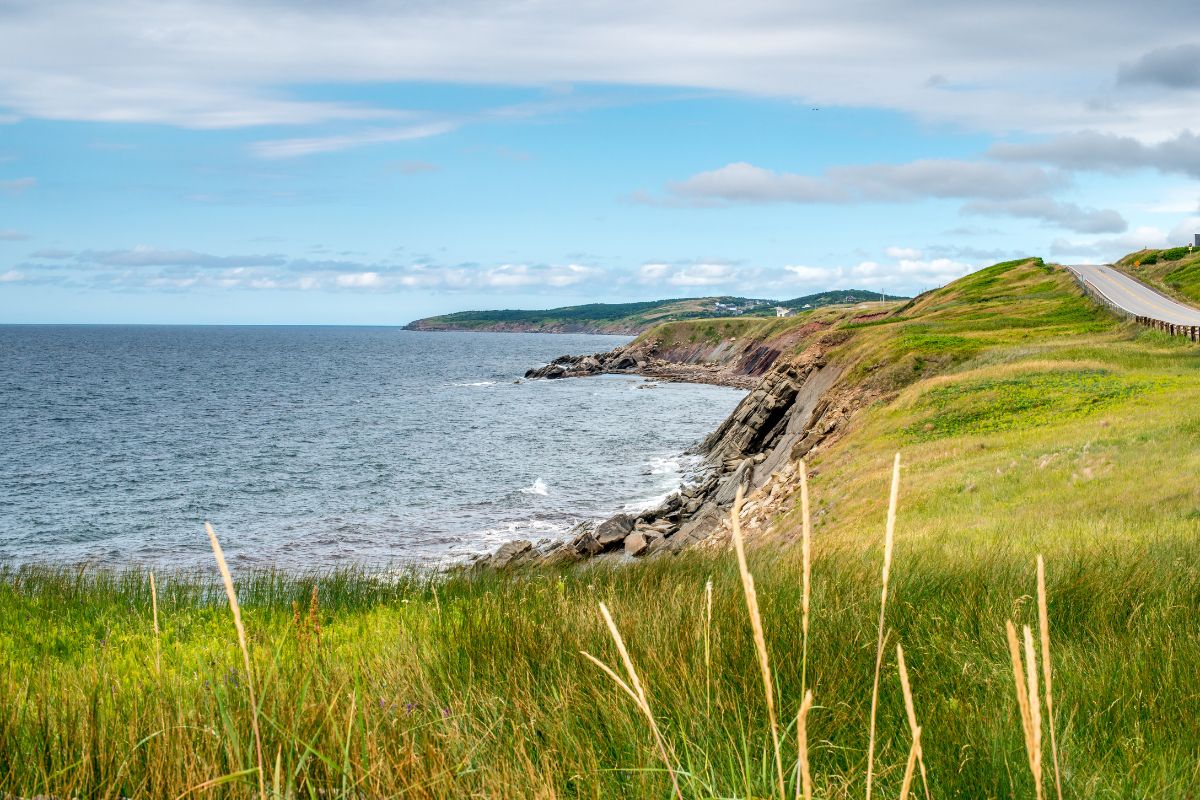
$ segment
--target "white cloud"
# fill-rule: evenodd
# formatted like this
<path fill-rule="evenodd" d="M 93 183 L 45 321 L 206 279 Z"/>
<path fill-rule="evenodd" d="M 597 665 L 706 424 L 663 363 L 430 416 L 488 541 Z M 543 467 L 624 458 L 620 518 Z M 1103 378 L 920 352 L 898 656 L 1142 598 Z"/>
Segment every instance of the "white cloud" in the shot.
<path fill-rule="evenodd" d="M 1066 175 L 1031 165 L 1014 166 L 987 162 L 946 159 L 923 159 L 899 164 L 834 166 L 817 175 L 777 172 L 744 162 L 738 162 L 667 184 L 667 191 L 672 196 L 701 204 L 728 203 L 799 203 L 906 202 L 929 198 L 1003 200 L 1026 197 L 1062 187 L 1067 183 Z"/>
<path fill-rule="evenodd" d="M 1004 201 L 984 200 L 967 203 L 962 210 L 966 213 L 993 216 L 1007 216 L 1039 220 L 1048 225 L 1060 227 L 1080 233 L 1121 233 L 1129 227 L 1123 216 L 1116 210 L 1085 208 L 1073 203 L 1058 201 L 1044 197 L 1031 197 Z"/>
<path fill-rule="evenodd" d="M 802 265 L 785 265 L 783 269 L 801 282 L 811 283 L 825 281 L 830 279 L 836 276 L 836 272 L 830 268 L 826 267 L 818 267 Z"/>
<path fill-rule="evenodd" d="M 736 273 L 732 266 L 724 264 L 706 264 L 702 263 L 684 266 L 671 273 L 667 281 L 670 285 L 680 287 L 701 287 L 728 284 L 734 279 Z"/>
<path fill-rule="evenodd" d="M 25 280 L 29 277 L 25 274 L 16 270 L 8 270 L 0 275 L 0 282 L 6 283 L 9 282 L 17 282 Z"/>
<path fill-rule="evenodd" d="M 0 230 L 0 241 L 23 241 L 28 240 L 30 236 L 22 232 L 10 229 L 5 230 Z"/>
<path fill-rule="evenodd" d="M 899 247 L 894 246 L 887 248 L 885 252 L 890 258 L 901 259 L 919 259 L 922 255 L 921 251 L 913 248 Z"/>
<path fill-rule="evenodd" d="M 260 157 L 268 159 L 283 159 L 344 150 L 368 145 L 416 140 L 436 136 L 450 132 L 458 128 L 457 124 L 449 121 L 443 121 L 424 124 L 382 129 L 368 130 L 346 135 L 261 141 L 252 145 L 252 151 Z"/>
<path fill-rule="evenodd" d="M 1082 240 L 1055 239 L 1050 246 L 1050 253 L 1056 257 L 1077 258 L 1081 257 L 1085 260 L 1112 261 L 1131 252 L 1147 248 L 1157 249 L 1175 245 L 1188 244 L 1181 234 L 1176 239 L 1176 233 L 1168 234 L 1155 226 L 1141 226 L 1120 236 Z"/>
<path fill-rule="evenodd" d="M 659 283 L 668 275 L 671 269 L 671 265 L 663 263 L 645 263 L 639 268 L 638 275 L 639 281 L 643 283 Z"/>
<path fill-rule="evenodd" d="M 345 288 L 374 288 L 381 285 L 381 279 L 378 272 L 366 272 L 345 274 L 336 276 L 335 281 L 337 286 Z"/>
<path fill-rule="evenodd" d="M 1161 86 L 1190 86 L 1193 78 L 1178 49 L 1181 24 L 1195 17 L 1192 5 L 1175 0 L 1146 4 L 1101 0 L 1086 7 L 1022 0 L 987 5 L 918 1 L 898 10 L 882 0 L 853 3 L 800 4 L 773 0 L 699 4 L 676 0 L 651 4 L 622 0 L 598 3 L 453 0 L 440 3 L 311 3 L 121 0 L 109 2 L 16 0 L 7 4 L 0 36 L 0 105 L 14 114 L 57 119 L 152 122 L 197 127 L 286 124 L 383 118 L 387 112 L 351 104 L 295 99 L 280 87 L 406 81 L 523 85 L 583 83 L 686 87 L 804 98 L 816 104 L 890 108 L 989 131 L 1098 129 L 1148 132 L 1186 117 L 1195 103 L 1187 91 L 1162 91 Z M 1117 66 L 1128 66 L 1117 85 Z"/>

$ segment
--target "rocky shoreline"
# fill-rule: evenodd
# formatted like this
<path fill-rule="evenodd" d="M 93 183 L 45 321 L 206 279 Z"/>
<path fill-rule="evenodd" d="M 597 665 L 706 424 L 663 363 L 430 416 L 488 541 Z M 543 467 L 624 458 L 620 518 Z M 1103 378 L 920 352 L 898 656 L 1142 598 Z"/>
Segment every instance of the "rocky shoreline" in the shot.
<path fill-rule="evenodd" d="M 695 451 L 705 459 L 697 476 L 658 507 L 638 514 L 619 514 L 599 524 L 583 523 L 564 542 L 515 540 L 476 562 L 479 567 L 506 568 L 532 564 L 563 565 L 600 557 L 655 557 L 722 541 L 728 534 L 728 515 L 739 487 L 748 495 L 744 511 L 750 524 L 765 528 L 790 500 L 792 486 L 798 479 L 795 462 L 833 439 L 865 399 L 860 392 L 837 385 L 844 369 L 827 361 L 822 346 L 815 344 L 795 358 L 763 357 L 761 347 L 746 348 L 758 356 L 717 362 L 678 363 L 656 355 L 656 343 L 635 342 L 607 353 L 562 357 L 525 373 L 527 379 L 560 379 L 601 374 L 634 374 L 657 380 L 673 380 L 734 386 L 751 390 L 733 412 Z"/>

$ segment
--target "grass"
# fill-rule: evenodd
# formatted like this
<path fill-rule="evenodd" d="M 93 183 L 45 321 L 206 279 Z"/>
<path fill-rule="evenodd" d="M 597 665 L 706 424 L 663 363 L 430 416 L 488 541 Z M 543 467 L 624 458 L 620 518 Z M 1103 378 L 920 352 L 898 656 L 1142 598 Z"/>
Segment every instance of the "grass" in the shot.
<path fill-rule="evenodd" d="M 1116 266 L 1142 281 L 1151 285 L 1167 294 L 1192 304 L 1200 303 L 1200 251 L 1187 246 L 1162 250 L 1143 250 L 1121 259 Z"/>
<path fill-rule="evenodd" d="M 737 554 L 697 552 L 630 565 L 433 576 L 401 571 L 232 574 L 246 648 L 230 623 L 230 599 L 216 574 L 149 574 L 62 567 L 0 568 L 0 794 L 76 797 L 253 797 L 262 790 L 274 797 L 398 797 L 671 798 L 696 798 L 865 796 L 894 797 L 927 779 L 931 797 L 1033 797 L 1061 790 L 1068 798 L 1187 797 L 1200 790 L 1200 624 L 1199 518 L 1200 348 L 1101 315 L 1061 272 L 1030 260 L 984 271 L 917 299 L 887 319 L 862 326 L 847 313 L 824 309 L 829 356 L 850 362 L 856 384 L 874 398 L 837 444 L 810 457 L 809 502 L 781 512 L 774 539 L 748 541 Z M 905 451 L 887 592 L 880 591 L 895 450 Z M 262 769 L 258 765 L 254 720 L 261 726 Z M 1012 621 L 1018 666 L 1005 635 Z M 1017 686 L 1028 698 L 1027 728 Z"/>
<path fill-rule="evenodd" d="M 260 691 L 264 753 L 283 795 L 454 797 L 472 796 L 669 797 L 673 790 L 641 711 L 578 653 L 617 657 L 596 603 L 611 606 L 676 764 L 684 797 L 774 796 L 776 774 L 758 662 L 738 571 L 731 557 L 693 557 L 577 573 L 453 578 L 438 584 L 408 577 L 384 584 L 363 574 L 339 573 L 320 577 L 322 644 L 301 651 L 290 605 L 310 594 L 310 581 L 263 574 L 246 575 L 238 587 Z M 103 797 L 176 797 L 203 782 L 241 772 L 221 796 L 256 795 L 250 706 L 240 675 L 240 653 L 212 582 L 162 577 L 163 675 L 154 672 L 148 592 L 142 575 L 43 570 L 8 571 L 0 582 L 5 657 L 0 679 L 0 791 Z M 1067 797 L 1183 796 L 1196 782 L 1200 584 L 1195 540 L 1173 539 L 1130 549 L 1109 543 L 1084 552 L 1050 551 L 1047 593 L 1055 630 L 1055 694 Z M 907 537 L 901 510 L 887 640 L 904 642 L 932 793 L 939 797 L 1031 797 L 1032 792 L 1003 633 L 1006 619 L 1036 625 L 1034 569 L 1030 558 L 999 543 L 955 552 Z M 811 769 L 818 796 L 861 796 L 875 648 L 879 555 L 819 543 L 814 548 L 809 683 L 818 702 L 808 716 Z M 799 561 L 763 551 L 749 554 L 783 719 L 795 719 L 801 695 Z M 896 797 L 912 740 L 899 682 L 891 668 L 882 671 L 875 785 L 878 796 Z M 712 714 L 705 714 L 703 586 L 714 580 Z M 789 746 L 784 764 L 790 782 L 797 754 Z"/>

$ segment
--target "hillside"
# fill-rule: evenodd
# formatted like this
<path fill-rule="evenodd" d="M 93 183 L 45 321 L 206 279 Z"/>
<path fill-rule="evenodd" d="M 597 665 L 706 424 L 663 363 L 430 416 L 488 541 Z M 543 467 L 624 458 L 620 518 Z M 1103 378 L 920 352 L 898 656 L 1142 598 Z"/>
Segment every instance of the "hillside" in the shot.
<path fill-rule="evenodd" d="M 1053 798 L 1057 772 L 1066 798 L 1190 797 L 1196 795 L 1200 707 L 1195 671 L 1200 659 L 1200 487 L 1200 346 L 1122 321 L 1086 296 L 1065 270 L 1030 259 L 995 265 L 873 316 L 843 306 L 776 321 L 677 321 L 644 333 L 640 345 L 683 354 L 694 346 L 771 347 L 780 355 L 707 447 L 722 482 L 737 481 L 749 491 L 740 519 L 750 539 L 747 590 L 719 514 L 698 546 L 656 558 L 429 575 L 340 572 L 291 577 L 268 571 L 237 576 L 259 695 L 253 705 L 245 688 L 242 655 L 219 587 L 205 577 L 160 574 L 156 607 L 143 573 L 0 569 L 0 795 L 179 797 L 203 785 L 242 798 L 258 793 L 251 720 L 259 720 L 271 796 L 316 796 L 318 787 L 341 786 L 336 796 L 712 798 L 797 796 L 801 763 L 797 717 L 806 688 L 815 700 L 806 718 L 807 756 L 818 798 L 862 797 L 872 768 L 876 797 L 896 797 L 915 764 L 909 713 L 921 725 L 920 751 L 931 797 Z M 1011 619 L 1039 664 L 1017 674 L 1037 704 L 1041 760 L 1030 761 L 1005 632 Z M 812 506 L 811 632 L 806 629 L 798 456 L 808 460 Z M 902 452 L 895 548 L 881 614 L 881 565 L 892 458 Z M 1045 555 L 1049 651 L 1041 651 L 1035 557 Z M 747 597 L 759 608 L 771 699 L 768 704 Z M 877 735 L 868 756 L 874 674 L 879 663 Z M 902 644 L 913 703 L 906 709 L 896 646 Z M 1053 711 L 1045 703 L 1042 664 L 1053 674 Z"/>
<path fill-rule="evenodd" d="M 1200 304 L 1200 250 L 1187 246 L 1163 250 L 1144 250 L 1133 253 L 1119 260 L 1115 266 L 1128 274 L 1168 295 L 1192 304 Z"/>
<path fill-rule="evenodd" d="M 776 317 L 776 306 L 796 311 L 836 304 L 856 303 L 880 298 L 879 293 L 862 290 L 833 290 L 783 301 L 726 296 L 703 297 L 616 304 L 599 303 L 540 310 L 511 310 L 467 311 L 415 320 L 405 327 L 410 330 L 436 331 L 441 330 L 510 331 L 564 333 L 597 333 L 635 335 L 657 324 L 669 321 L 741 316 L 760 317 Z"/>

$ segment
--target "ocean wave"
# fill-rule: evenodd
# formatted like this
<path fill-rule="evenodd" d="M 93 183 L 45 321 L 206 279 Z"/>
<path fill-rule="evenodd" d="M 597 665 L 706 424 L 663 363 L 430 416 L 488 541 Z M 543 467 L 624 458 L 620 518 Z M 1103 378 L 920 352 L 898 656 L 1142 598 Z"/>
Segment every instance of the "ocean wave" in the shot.
<path fill-rule="evenodd" d="M 670 493 L 664 493 L 655 496 L 634 500 L 627 503 L 622 506 L 621 511 L 627 513 L 639 513 L 656 508 L 664 503 L 668 497 Z"/>
<path fill-rule="evenodd" d="M 678 475 L 681 471 L 681 458 L 678 456 L 671 456 L 667 457 L 659 457 L 651 458 L 647 463 L 642 473 L 648 475 Z"/>
<path fill-rule="evenodd" d="M 456 387 L 481 387 L 492 386 L 496 384 L 496 381 L 477 381 L 479 382 L 456 383 L 452 383 L 451 386 Z"/>
<path fill-rule="evenodd" d="M 520 493 L 540 496 L 548 496 L 549 493 L 547 485 L 543 479 L 539 477 L 535 481 L 531 486 L 525 487 L 520 489 Z"/>

